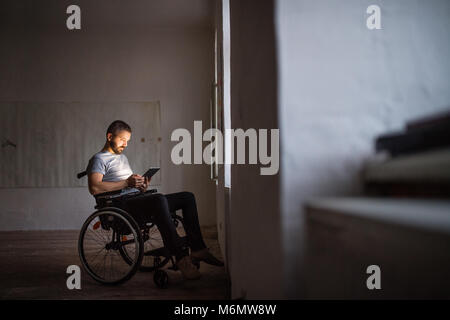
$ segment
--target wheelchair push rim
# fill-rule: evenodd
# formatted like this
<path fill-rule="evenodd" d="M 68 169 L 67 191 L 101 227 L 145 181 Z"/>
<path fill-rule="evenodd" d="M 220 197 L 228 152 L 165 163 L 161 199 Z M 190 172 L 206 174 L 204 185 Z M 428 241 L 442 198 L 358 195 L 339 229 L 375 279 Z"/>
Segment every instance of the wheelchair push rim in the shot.
<path fill-rule="evenodd" d="M 142 237 L 137 224 L 133 218 L 123 210 L 116 208 L 103 208 L 90 216 L 85 222 L 81 230 L 78 243 L 78 248 L 81 262 L 84 268 L 92 278 L 101 283 L 106 284 L 118 284 L 128 280 L 136 273 L 142 261 L 143 255 L 143 244 Z M 124 248 L 129 248 L 134 253 L 129 256 L 126 262 L 121 253 Z"/>

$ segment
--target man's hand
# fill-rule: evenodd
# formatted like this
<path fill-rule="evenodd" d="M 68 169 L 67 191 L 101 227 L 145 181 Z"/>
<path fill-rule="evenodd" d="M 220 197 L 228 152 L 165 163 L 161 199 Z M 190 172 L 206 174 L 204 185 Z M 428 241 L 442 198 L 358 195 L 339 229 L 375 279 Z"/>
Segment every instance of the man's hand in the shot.
<path fill-rule="evenodd" d="M 144 184 L 146 179 L 143 177 L 137 174 L 132 174 L 129 178 L 128 176 L 127 183 L 128 187 L 131 187 L 140 189 L 143 185 Z"/>
<path fill-rule="evenodd" d="M 138 188 L 142 193 L 146 191 L 150 183 L 151 179 L 152 178 L 145 177 L 144 179 L 144 183 L 139 187 Z"/>

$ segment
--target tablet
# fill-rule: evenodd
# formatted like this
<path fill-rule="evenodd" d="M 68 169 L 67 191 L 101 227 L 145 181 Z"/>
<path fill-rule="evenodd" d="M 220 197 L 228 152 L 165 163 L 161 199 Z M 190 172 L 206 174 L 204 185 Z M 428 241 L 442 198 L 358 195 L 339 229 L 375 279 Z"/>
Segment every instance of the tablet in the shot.
<path fill-rule="evenodd" d="M 160 168 L 159 167 L 156 167 L 148 169 L 146 173 L 142 176 L 145 177 L 151 178 L 156 172 L 160 170 Z"/>

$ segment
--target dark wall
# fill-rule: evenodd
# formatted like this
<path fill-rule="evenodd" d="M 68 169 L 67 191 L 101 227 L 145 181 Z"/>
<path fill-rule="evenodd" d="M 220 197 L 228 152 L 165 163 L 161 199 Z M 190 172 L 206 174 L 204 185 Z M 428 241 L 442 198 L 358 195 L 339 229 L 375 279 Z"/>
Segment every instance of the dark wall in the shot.
<path fill-rule="evenodd" d="M 280 298 L 281 290 L 282 254 L 281 245 L 279 195 L 278 175 L 260 175 L 260 165 L 250 165 L 236 164 L 232 166 L 231 183 L 231 213 L 230 220 L 231 248 L 230 267 L 232 282 L 232 298 L 244 297 L 251 298 Z M 277 75 L 273 0 L 232 0 L 230 4 L 231 26 L 231 125 L 233 129 L 241 128 L 245 130 L 249 128 L 262 129 L 278 128 L 277 103 Z"/>

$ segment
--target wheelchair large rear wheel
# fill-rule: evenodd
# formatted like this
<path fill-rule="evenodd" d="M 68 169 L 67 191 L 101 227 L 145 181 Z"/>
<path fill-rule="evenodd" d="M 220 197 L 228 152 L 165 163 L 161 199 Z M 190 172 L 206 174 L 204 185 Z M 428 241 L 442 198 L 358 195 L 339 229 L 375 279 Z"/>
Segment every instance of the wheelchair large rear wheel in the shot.
<path fill-rule="evenodd" d="M 90 216 L 84 224 L 81 230 L 78 243 L 78 247 L 80 258 L 84 268 L 92 278 L 101 283 L 106 284 L 117 284 L 125 282 L 135 274 L 139 267 L 142 261 L 144 249 L 142 237 L 139 227 L 133 218 L 126 212 L 118 208 L 103 208 Z M 128 261 L 124 260 L 121 253 L 124 249 L 133 254 L 128 255 Z"/>

